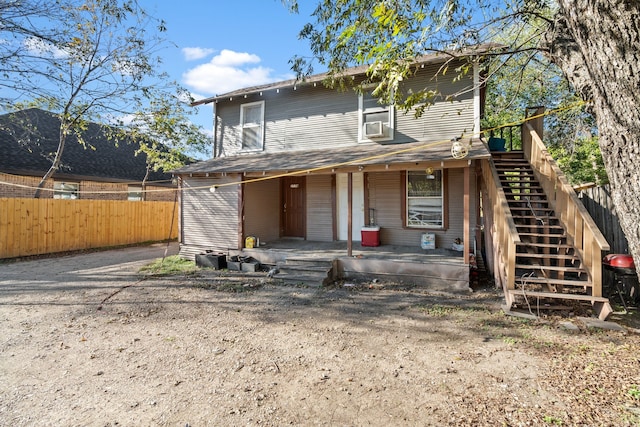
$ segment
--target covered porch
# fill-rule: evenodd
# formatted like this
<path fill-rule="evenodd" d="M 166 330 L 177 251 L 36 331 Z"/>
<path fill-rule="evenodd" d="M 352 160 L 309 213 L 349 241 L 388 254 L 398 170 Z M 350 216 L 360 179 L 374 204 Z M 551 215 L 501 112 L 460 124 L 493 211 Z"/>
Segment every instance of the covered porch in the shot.
<path fill-rule="evenodd" d="M 376 280 L 419 286 L 433 291 L 452 292 L 470 292 L 470 265 L 465 263 L 463 253 L 451 249 L 441 248 L 424 250 L 418 244 L 414 246 L 385 245 L 375 246 L 363 246 L 358 242 L 354 242 L 350 252 L 346 241 L 323 242 L 289 238 L 283 238 L 252 248 L 245 248 L 241 250 L 229 250 L 228 256 L 250 257 L 267 266 L 277 266 L 279 272 L 274 277 L 289 280 L 298 280 L 307 284 L 321 285 L 337 281 L 349 281 Z"/>

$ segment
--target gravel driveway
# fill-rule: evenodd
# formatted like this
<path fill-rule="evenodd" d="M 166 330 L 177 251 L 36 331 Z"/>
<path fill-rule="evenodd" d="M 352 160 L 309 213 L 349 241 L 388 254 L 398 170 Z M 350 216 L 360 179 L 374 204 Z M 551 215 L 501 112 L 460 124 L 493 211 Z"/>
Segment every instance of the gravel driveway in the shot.
<path fill-rule="evenodd" d="M 389 284 L 361 284 L 318 289 L 301 285 L 287 286 L 258 274 L 240 277 L 203 269 L 197 276 L 142 277 L 137 268 L 164 254 L 164 244 L 52 258 L 0 264 L 0 426 L 124 426 L 338 425 L 349 426 L 432 425 L 470 426 L 563 425 L 640 425 L 639 337 L 634 332 L 592 330 L 573 318 L 532 322 L 503 315 L 499 308 L 502 298 L 497 290 L 488 289 L 466 296 L 434 294 Z M 568 328 L 560 322 L 569 320 L 576 328 Z"/>

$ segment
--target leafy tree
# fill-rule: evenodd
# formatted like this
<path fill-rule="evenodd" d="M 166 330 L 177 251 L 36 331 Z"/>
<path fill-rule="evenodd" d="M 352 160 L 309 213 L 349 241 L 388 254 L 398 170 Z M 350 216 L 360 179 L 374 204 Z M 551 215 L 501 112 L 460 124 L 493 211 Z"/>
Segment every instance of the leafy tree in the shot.
<path fill-rule="evenodd" d="M 580 100 L 570 86 L 559 68 L 540 53 L 533 55 L 528 52 L 513 52 L 508 62 L 500 64 L 487 82 L 487 104 L 482 129 L 493 129 L 507 123 L 518 123 L 527 109 L 539 105 L 558 110 L 556 114 L 548 116 L 545 120 L 544 140 L 554 158 L 573 184 L 592 182 L 605 185 L 608 181 L 598 144 L 597 131 L 592 114 L 587 113 L 585 105 L 577 106 Z M 499 136 L 503 137 L 515 148 L 521 148 L 519 124 L 496 131 Z M 501 30 L 494 38 L 508 46 L 510 38 L 518 36 L 514 33 L 522 32 L 522 28 Z"/>
<path fill-rule="evenodd" d="M 640 2 L 617 0 L 506 0 L 504 4 L 466 0 L 320 0 L 313 15 L 314 21 L 303 28 L 300 36 L 308 39 L 316 59 L 329 69 L 330 77 L 340 80 L 340 74 L 347 66 L 371 63 L 368 73 L 381 81 L 381 94 L 389 100 L 397 83 L 412 72 L 411 59 L 426 53 L 440 52 L 451 57 L 473 54 L 472 46 L 492 40 L 494 29 L 511 28 L 520 29 L 506 46 L 496 46 L 483 56 L 496 59 L 486 77 L 512 59 L 517 52 L 533 58 L 540 53 L 558 67 L 579 98 L 589 103 L 588 111 L 595 118 L 604 165 L 612 188 L 612 195 L 633 256 L 640 261 L 640 175 L 637 166 L 640 160 L 640 63 L 637 58 L 640 47 Z M 293 59 L 294 68 L 303 74 L 312 68 L 314 62 L 300 57 Z M 404 105 L 419 102 L 420 98 L 395 99 Z"/>
<path fill-rule="evenodd" d="M 195 128 L 177 125 L 186 122 L 186 105 L 178 100 L 181 89 L 160 71 L 161 60 L 158 54 L 167 43 L 161 36 L 166 29 L 164 22 L 149 15 L 133 0 L 89 0 L 82 2 L 70 0 L 58 0 L 53 8 L 41 0 L 22 0 L 4 4 L 2 35 L 11 35 L 10 43 L 0 44 L 3 73 L 7 80 L 4 84 L 12 95 L 3 97 L 5 109 L 14 110 L 29 107 L 43 108 L 58 113 L 61 122 L 58 148 L 50 168 L 42 178 L 35 195 L 39 197 L 43 186 L 59 167 L 68 135 L 75 135 L 83 145 L 83 133 L 89 122 L 103 123 L 117 145 L 125 134 L 136 135 L 140 132 L 132 127 L 133 121 L 127 122 L 118 118 L 131 116 L 159 119 L 149 129 L 155 126 L 154 143 L 141 143 L 140 150 L 150 154 L 159 142 L 175 142 L 171 150 L 183 148 L 177 133 L 187 129 L 190 133 L 183 141 L 202 143 L 206 137 Z M 169 168 L 175 164 L 161 162 L 164 155 L 153 153 L 148 156 L 152 168 Z M 112 130 L 117 126 L 121 128 L 116 133 Z"/>

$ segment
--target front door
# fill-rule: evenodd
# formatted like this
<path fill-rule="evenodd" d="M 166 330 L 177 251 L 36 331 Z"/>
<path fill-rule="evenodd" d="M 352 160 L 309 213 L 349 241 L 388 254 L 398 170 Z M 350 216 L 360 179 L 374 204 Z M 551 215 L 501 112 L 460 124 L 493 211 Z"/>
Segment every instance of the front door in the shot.
<path fill-rule="evenodd" d="M 306 181 L 305 177 L 286 177 L 282 178 L 282 237 L 297 237 L 306 238 Z"/>
<path fill-rule="evenodd" d="M 362 172 L 352 174 L 352 241 L 361 241 L 361 228 L 365 225 L 364 208 L 364 178 Z M 337 222 L 338 240 L 346 241 L 348 238 L 348 178 L 347 174 L 336 174 L 337 200 Z"/>

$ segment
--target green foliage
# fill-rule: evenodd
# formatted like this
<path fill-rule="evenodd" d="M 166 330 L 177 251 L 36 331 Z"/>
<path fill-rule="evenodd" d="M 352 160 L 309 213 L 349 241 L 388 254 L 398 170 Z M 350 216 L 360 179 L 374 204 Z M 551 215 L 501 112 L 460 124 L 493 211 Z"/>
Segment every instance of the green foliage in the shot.
<path fill-rule="evenodd" d="M 553 416 L 545 416 L 544 415 L 543 420 L 546 424 L 557 425 L 563 425 L 563 423 L 561 419 L 557 417 Z"/>
<path fill-rule="evenodd" d="M 0 34 L 6 42 L 0 44 L 0 59 L 5 79 L 0 85 L 7 87 L 16 96 L 2 99 L 5 109 L 14 110 L 26 105 L 42 108 L 58 114 L 61 120 L 60 144 L 51 168 L 42 179 L 40 186 L 57 170 L 67 137 L 74 134 L 81 141 L 89 122 L 102 123 L 117 145 L 125 136 L 139 142 L 139 151 L 147 154 L 150 170 L 167 170 L 182 165 L 187 159 L 184 151 L 199 152 L 204 149 L 206 137 L 201 130 L 187 121 L 188 109 L 185 91 L 167 77 L 161 70 L 161 59 L 157 53 L 168 44 L 161 35 L 167 30 L 164 22 L 151 16 L 134 0 L 89 0 L 82 2 L 71 0 L 58 0 L 55 8 L 45 7 L 47 3 L 40 0 L 25 0 L 0 6 L 3 15 L 0 21 Z"/>
<path fill-rule="evenodd" d="M 590 138 L 583 138 L 573 141 L 572 147 L 566 146 L 549 146 L 549 151 L 560 167 L 570 180 L 571 184 L 592 183 L 599 185 L 604 185 L 608 183 L 608 179 L 598 144 L 598 137 L 592 137 Z"/>
<path fill-rule="evenodd" d="M 629 396 L 636 400 L 640 400 L 640 387 L 637 385 L 633 385 L 635 386 L 630 387 L 627 393 Z"/>
<path fill-rule="evenodd" d="M 483 129 L 490 129 L 523 120 L 527 107 L 542 106 L 551 109 L 573 104 L 577 99 L 560 70 L 543 56 L 539 49 L 540 40 L 553 23 L 557 9 L 555 2 L 546 0 L 517 0 L 501 3 L 466 0 L 402 0 L 391 2 L 372 0 L 319 0 L 311 21 L 301 30 L 300 37 L 308 40 L 316 61 L 328 69 L 328 84 L 334 87 L 343 87 L 354 83 L 343 72 L 350 66 L 367 65 L 367 78 L 360 85 L 376 83 L 374 93 L 384 103 L 392 103 L 419 118 L 436 100 L 453 100 L 460 94 L 443 94 L 436 85 L 412 92 L 403 93 L 402 81 L 415 73 L 414 60 L 422 55 L 437 53 L 446 61 L 433 81 L 449 82 L 468 77 L 475 60 L 483 64 L 482 76 L 486 82 L 486 108 Z M 596 133 L 593 118 L 583 109 L 571 109 L 545 119 L 545 144 L 563 152 L 571 161 L 561 163 L 575 182 L 591 176 L 604 183 L 597 145 L 581 142 Z M 293 68 L 301 77 L 313 71 L 314 61 L 296 57 L 291 60 Z M 520 148 L 519 129 L 514 129 L 513 148 Z M 473 55 L 474 48 L 483 42 L 483 54 Z M 297 5 L 296 0 L 287 0 L 286 4 Z"/>
<path fill-rule="evenodd" d="M 198 271 L 198 269 L 193 261 L 187 260 L 177 255 L 173 255 L 162 259 L 158 259 L 140 269 L 140 272 L 149 275 L 162 276 L 182 274 L 192 274 Z"/>

